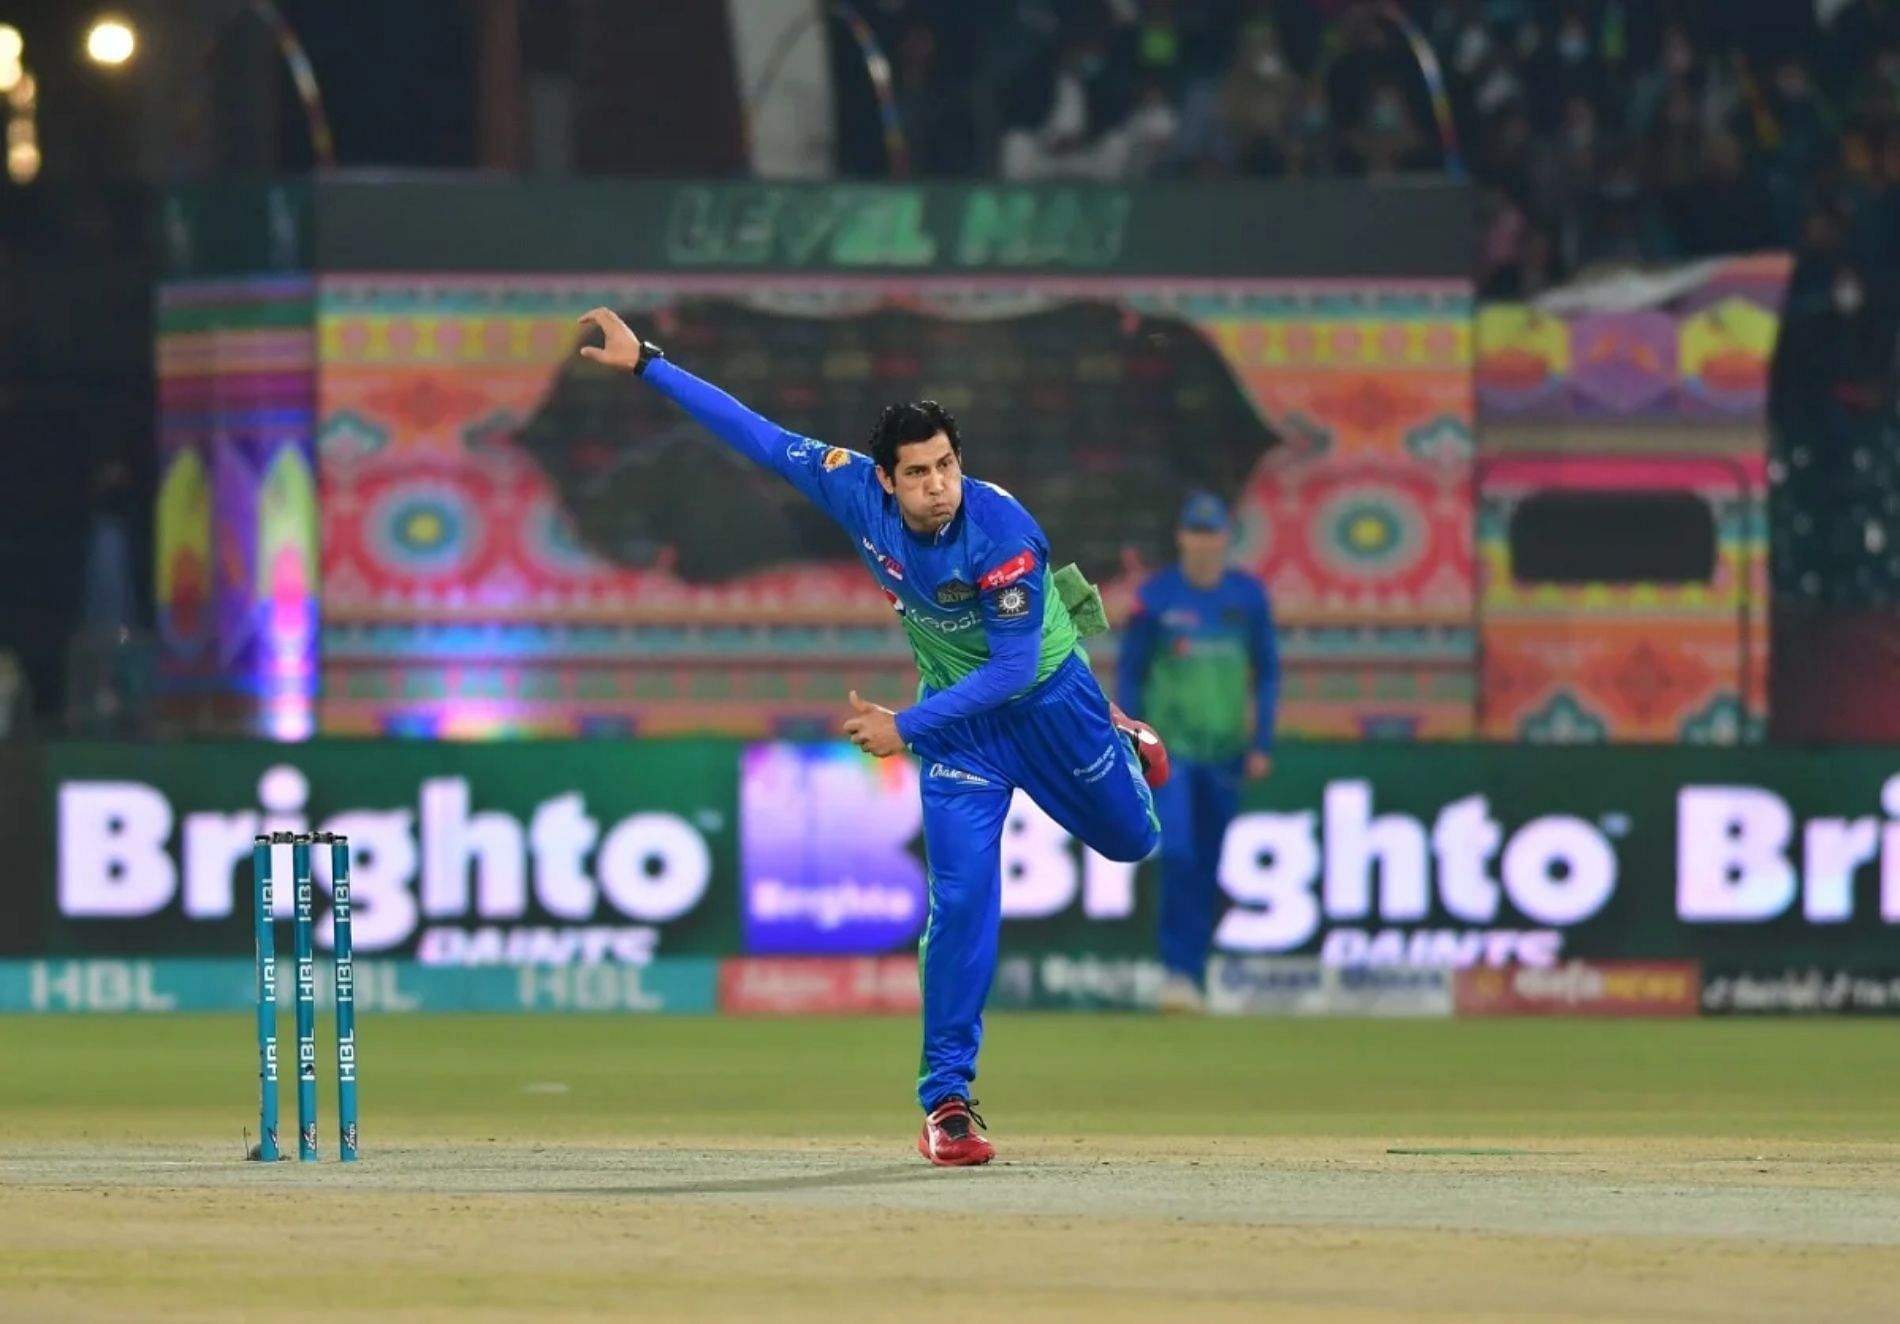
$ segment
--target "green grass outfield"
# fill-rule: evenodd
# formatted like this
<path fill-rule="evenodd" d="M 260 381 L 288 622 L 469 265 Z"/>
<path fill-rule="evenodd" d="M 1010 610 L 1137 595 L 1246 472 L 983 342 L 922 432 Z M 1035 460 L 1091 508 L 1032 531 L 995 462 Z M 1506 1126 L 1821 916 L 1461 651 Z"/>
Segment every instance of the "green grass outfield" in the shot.
<path fill-rule="evenodd" d="M 1900 1132 L 1900 1027 L 1877 1021 L 1403 1021 L 1216 1019 L 1010 1014 L 991 1018 L 977 1094 L 997 1139 L 1030 1135 L 1229 1136 L 1746 1137 L 1824 1140 L 1890 1139 Z M 916 1123 L 910 1088 L 918 1032 L 911 1019 L 787 1020 L 700 1018 L 415 1016 L 365 1019 L 359 1024 L 361 1124 L 366 1156 L 381 1139 L 502 1140 L 508 1143 L 755 1135 L 909 1138 Z M 253 1020 L 245 1016 L 0 1017 L 0 1134 L 13 1142 L 220 1142 L 257 1128 Z M 320 1119 L 326 1159 L 334 1156 L 334 1040 L 323 1022 L 318 1034 Z M 279 1032 L 283 1068 L 281 1134 L 291 1142 L 295 1126 L 294 1039 Z"/>

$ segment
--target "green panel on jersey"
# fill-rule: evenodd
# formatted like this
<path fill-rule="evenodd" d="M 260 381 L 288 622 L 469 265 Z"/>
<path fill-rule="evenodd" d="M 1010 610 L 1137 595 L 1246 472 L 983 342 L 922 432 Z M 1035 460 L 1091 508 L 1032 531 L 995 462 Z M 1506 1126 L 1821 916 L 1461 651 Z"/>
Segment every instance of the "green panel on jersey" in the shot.
<path fill-rule="evenodd" d="M 980 607 L 973 604 L 969 612 L 949 623 L 959 628 L 949 629 L 923 625 L 915 613 L 904 614 L 904 625 L 923 685 L 938 693 L 952 686 L 991 659 Z M 1044 569 L 1044 609 L 1041 645 L 1035 684 L 1046 679 L 1073 654 L 1079 651 L 1078 634 L 1049 571 Z"/>
<path fill-rule="evenodd" d="M 1253 665 L 1243 641 L 1232 638 L 1193 639 L 1187 654 L 1159 654 L 1152 663 L 1145 692 L 1146 719 L 1166 734 L 1172 757 L 1215 763 L 1238 757 L 1246 751 L 1253 726 L 1249 707 Z"/>

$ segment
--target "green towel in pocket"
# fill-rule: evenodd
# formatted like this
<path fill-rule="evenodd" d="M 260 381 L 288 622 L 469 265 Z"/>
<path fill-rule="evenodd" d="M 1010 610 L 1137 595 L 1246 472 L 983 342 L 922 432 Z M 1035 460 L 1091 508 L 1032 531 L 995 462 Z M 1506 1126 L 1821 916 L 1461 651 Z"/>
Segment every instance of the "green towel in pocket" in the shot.
<path fill-rule="evenodd" d="M 1055 571 L 1053 577 L 1054 585 L 1080 636 L 1087 638 L 1107 632 L 1109 625 L 1100 590 L 1085 578 L 1073 562 Z"/>

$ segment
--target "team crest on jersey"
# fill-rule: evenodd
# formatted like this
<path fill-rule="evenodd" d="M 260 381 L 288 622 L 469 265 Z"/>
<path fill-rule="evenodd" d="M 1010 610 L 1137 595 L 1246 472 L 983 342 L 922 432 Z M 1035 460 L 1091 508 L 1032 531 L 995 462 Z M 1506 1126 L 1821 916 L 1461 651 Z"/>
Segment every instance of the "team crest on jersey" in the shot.
<path fill-rule="evenodd" d="M 1030 607 L 1030 597 L 1027 587 L 1019 585 L 1013 585 L 999 594 L 996 600 L 996 611 L 999 618 L 1018 618 L 1028 614 Z"/>
<path fill-rule="evenodd" d="M 829 471 L 839 468 L 850 462 L 851 452 L 841 448 L 833 447 L 826 451 L 821 462 L 824 470 Z"/>
<path fill-rule="evenodd" d="M 971 601 L 976 595 L 976 589 L 970 584 L 958 580 L 954 580 L 939 586 L 935 598 L 941 605 L 954 605 Z"/>

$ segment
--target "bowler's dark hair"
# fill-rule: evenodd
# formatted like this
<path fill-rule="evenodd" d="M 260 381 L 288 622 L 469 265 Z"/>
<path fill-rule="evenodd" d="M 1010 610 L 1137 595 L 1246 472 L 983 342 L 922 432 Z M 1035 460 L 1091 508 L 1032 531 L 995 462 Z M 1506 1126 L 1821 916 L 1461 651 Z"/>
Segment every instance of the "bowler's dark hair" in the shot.
<path fill-rule="evenodd" d="M 895 476 L 900 446 L 926 441 L 941 431 L 948 439 L 953 453 L 961 459 L 961 443 L 954 417 L 934 399 L 887 406 L 871 432 L 870 453 L 876 464 L 889 476 Z"/>

